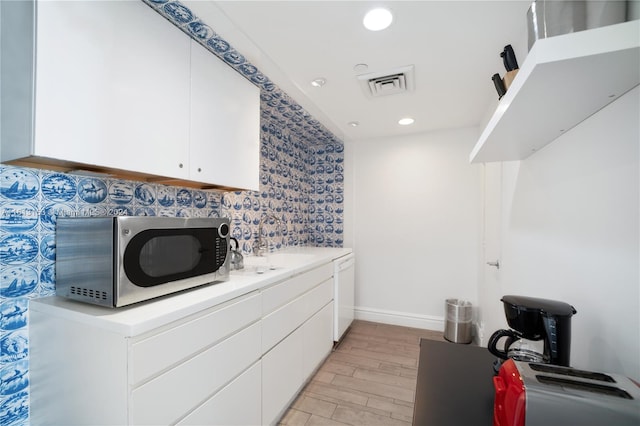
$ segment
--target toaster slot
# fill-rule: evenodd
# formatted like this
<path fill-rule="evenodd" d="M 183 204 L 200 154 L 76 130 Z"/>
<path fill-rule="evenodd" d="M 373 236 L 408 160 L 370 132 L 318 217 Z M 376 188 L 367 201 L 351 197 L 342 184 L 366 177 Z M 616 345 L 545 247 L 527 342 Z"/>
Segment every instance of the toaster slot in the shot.
<path fill-rule="evenodd" d="M 622 389 L 616 387 L 598 384 L 597 383 L 585 382 L 562 378 L 539 375 L 535 375 L 538 382 L 543 384 L 554 385 L 572 389 L 584 391 L 626 399 L 634 399 L 629 393 Z"/>
<path fill-rule="evenodd" d="M 532 370 L 541 372 L 587 379 L 612 383 L 616 383 L 613 377 L 606 374 L 576 369 L 548 364 L 540 364 L 530 363 L 529 365 Z"/>

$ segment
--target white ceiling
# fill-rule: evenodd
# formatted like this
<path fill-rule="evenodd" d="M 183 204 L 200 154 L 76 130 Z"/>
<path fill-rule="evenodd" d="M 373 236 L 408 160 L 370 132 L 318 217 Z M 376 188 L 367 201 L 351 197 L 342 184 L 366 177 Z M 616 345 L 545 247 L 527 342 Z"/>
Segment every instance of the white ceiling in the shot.
<path fill-rule="evenodd" d="M 340 138 L 354 140 L 481 125 L 497 103 L 497 95 L 490 77 L 495 73 L 505 74 L 500 53 L 507 44 L 512 44 L 520 65 L 527 53 L 527 10 L 531 2 L 527 0 L 490 1 L 203 1 L 196 0 L 183 2 L 273 81 Z M 407 65 L 415 65 L 415 88 L 414 92 L 371 98 L 365 95 L 356 77 L 360 74 L 383 72 Z M 394 21 L 388 29 L 377 32 L 368 31 L 361 25 L 365 11 L 382 5 L 394 13 Z M 411 116 L 417 121 L 411 126 L 399 126 L 396 121 L 403 116 Z M 323 88 L 311 87 L 310 80 L 322 76 L 327 82 Z M 355 64 L 368 64 L 367 72 L 354 71 Z M 348 126 L 353 120 L 361 124 L 357 127 Z"/>

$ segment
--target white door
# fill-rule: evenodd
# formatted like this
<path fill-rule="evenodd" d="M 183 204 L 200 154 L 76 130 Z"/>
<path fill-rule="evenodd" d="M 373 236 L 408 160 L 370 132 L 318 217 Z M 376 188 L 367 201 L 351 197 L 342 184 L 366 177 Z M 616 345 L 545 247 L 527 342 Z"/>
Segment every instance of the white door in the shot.
<path fill-rule="evenodd" d="M 478 320 L 480 329 L 479 344 L 486 345 L 487 340 L 494 331 L 496 321 L 504 310 L 500 301 L 502 290 L 500 281 L 501 239 L 502 183 L 502 162 L 495 163 L 485 163 L 483 167 L 484 180 L 483 197 L 483 222 L 482 271 L 478 294 L 479 309 Z"/>

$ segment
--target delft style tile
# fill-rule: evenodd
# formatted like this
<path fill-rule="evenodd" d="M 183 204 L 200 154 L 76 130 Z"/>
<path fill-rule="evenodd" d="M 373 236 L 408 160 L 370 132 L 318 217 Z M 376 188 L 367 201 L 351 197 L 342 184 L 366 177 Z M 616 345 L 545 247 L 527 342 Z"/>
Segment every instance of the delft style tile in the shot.
<path fill-rule="evenodd" d="M 40 183 L 37 176 L 33 171 L 14 168 L 5 168 L 0 175 L 0 194 L 10 200 L 24 200 L 33 199 L 39 191 L 40 187 Z"/>
<path fill-rule="evenodd" d="M 28 334 L 26 328 L 22 328 L 17 330 L 6 333 L 3 333 L 3 336 L 0 340 L 0 365 L 12 364 L 19 361 L 28 359 Z M 0 392 L 1 395 L 7 395 L 7 393 Z"/>
<path fill-rule="evenodd" d="M 176 189 L 173 187 L 163 186 L 158 189 L 157 198 L 158 196 L 158 203 L 163 207 L 169 207 L 173 206 L 176 202 Z"/>
<path fill-rule="evenodd" d="M 140 184 L 135 187 L 134 193 L 135 199 L 140 205 L 147 206 L 153 204 L 156 200 L 156 193 L 155 189 L 152 185 L 146 184 Z"/>
<path fill-rule="evenodd" d="M 206 207 L 207 203 L 207 194 L 203 191 L 192 191 L 192 198 L 193 206 L 197 209 L 203 209 Z"/>
<path fill-rule="evenodd" d="M 23 391 L 4 397 L 0 397 L 0 424 L 8 426 L 14 426 L 27 424 L 28 416 L 29 396 L 27 392 Z"/>
<path fill-rule="evenodd" d="M 134 196 L 134 184 L 130 182 L 122 181 L 116 181 L 111 183 L 109 187 L 109 191 L 108 195 L 110 200 L 118 204 L 128 204 L 133 200 Z"/>
<path fill-rule="evenodd" d="M 0 368 L 0 395 L 4 396 L 17 393 L 25 389 L 29 384 L 27 375 L 28 371 L 28 360 L 24 360 L 8 364 L 7 364 L 2 368 Z M 0 344 L 2 344 L 1 340 Z"/>
<path fill-rule="evenodd" d="M 4 265 L 0 275 L 0 295 L 4 298 L 17 298 L 27 296 L 37 287 L 38 281 L 38 272 L 31 266 L 24 266 L 4 267 Z"/>
<path fill-rule="evenodd" d="M 29 231 L 35 228 L 38 223 L 38 209 L 34 203 L 24 202 L 12 202 L 4 204 L 0 217 L 0 228 L 1 230 L 15 233 Z"/>
<path fill-rule="evenodd" d="M 103 202 L 106 198 L 108 192 L 107 187 L 103 180 L 96 178 L 84 178 L 79 180 L 77 189 L 79 197 L 86 203 L 95 204 Z"/>
<path fill-rule="evenodd" d="M 64 202 L 72 200 L 76 196 L 77 190 L 77 185 L 74 177 L 58 173 L 46 175 L 41 184 L 41 191 L 45 198 L 51 201 L 60 202 Z"/>
<path fill-rule="evenodd" d="M 229 51 L 230 47 L 229 43 L 217 36 L 215 36 L 206 41 L 206 47 L 208 47 L 216 53 L 220 55 L 225 53 Z"/>
<path fill-rule="evenodd" d="M 168 16 L 171 20 L 180 25 L 187 23 L 193 20 L 194 16 L 192 12 L 187 7 L 176 1 L 167 3 L 163 6 L 163 10 Z"/>
<path fill-rule="evenodd" d="M 37 256 L 39 249 L 37 238 L 35 234 L 27 233 L 21 233 L 17 234 L 9 234 L 0 239 L 0 262 L 5 265 L 20 265 L 32 262 Z"/>
<path fill-rule="evenodd" d="M 176 205 L 180 207 L 191 207 L 193 200 L 192 192 L 186 189 L 182 189 L 177 192 L 176 199 Z"/>
<path fill-rule="evenodd" d="M 215 34 L 211 28 L 199 20 L 196 20 L 191 22 L 187 25 L 187 29 L 190 34 L 195 38 L 201 41 L 206 40 L 214 36 Z"/>
<path fill-rule="evenodd" d="M 0 304 L 0 330 L 7 331 L 12 331 L 26 327 L 27 323 L 27 318 L 28 298 L 18 297 L 10 300 L 7 300 Z"/>

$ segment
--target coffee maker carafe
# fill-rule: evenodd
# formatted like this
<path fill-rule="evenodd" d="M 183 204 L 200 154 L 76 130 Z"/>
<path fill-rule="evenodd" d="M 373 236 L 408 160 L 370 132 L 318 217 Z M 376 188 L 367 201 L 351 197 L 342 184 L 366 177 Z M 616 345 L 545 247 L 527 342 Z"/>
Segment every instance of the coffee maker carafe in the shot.
<path fill-rule="evenodd" d="M 506 295 L 501 299 L 510 330 L 497 330 L 490 338 L 488 344 L 488 350 L 496 356 L 502 359 L 512 358 L 519 361 L 550 363 L 568 367 L 570 362 L 571 330 L 571 317 L 578 312 L 572 306 L 563 302 L 522 296 Z M 497 349 L 498 341 L 505 336 L 504 350 Z"/>

